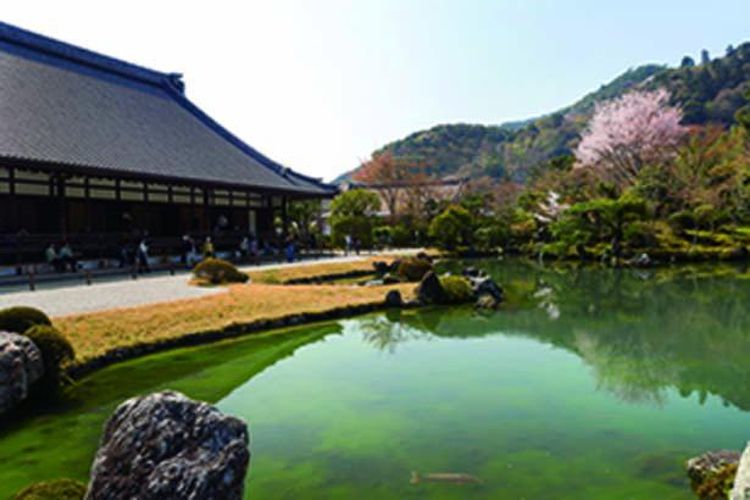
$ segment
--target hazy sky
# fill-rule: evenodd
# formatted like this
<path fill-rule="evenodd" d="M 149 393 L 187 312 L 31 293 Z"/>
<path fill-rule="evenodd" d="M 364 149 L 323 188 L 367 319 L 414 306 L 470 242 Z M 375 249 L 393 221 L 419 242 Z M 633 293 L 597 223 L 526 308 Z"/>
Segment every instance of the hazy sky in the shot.
<path fill-rule="evenodd" d="M 164 1 L 2 0 L 2 21 L 155 69 L 184 73 L 188 96 L 230 130 L 269 156 L 300 171 L 329 179 L 353 167 L 379 146 L 420 129 L 448 122 L 498 123 L 547 113 L 570 103 L 628 68 L 649 62 L 677 64 L 685 53 L 698 59 L 701 48 L 708 48 L 714 56 L 723 54 L 727 45 L 750 41 L 750 0 L 364 0 Z"/>

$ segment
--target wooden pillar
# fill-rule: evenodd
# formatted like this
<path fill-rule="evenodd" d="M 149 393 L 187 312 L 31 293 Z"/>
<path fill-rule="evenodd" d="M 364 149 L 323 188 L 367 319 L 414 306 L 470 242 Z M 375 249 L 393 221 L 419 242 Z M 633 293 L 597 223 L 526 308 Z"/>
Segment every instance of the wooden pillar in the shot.
<path fill-rule="evenodd" d="M 202 189 L 203 194 L 203 198 L 202 202 L 203 206 L 203 231 L 207 233 L 211 233 L 211 229 L 210 210 L 209 205 L 210 207 L 209 198 L 210 200 L 209 190 L 205 188 Z"/>
<path fill-rule="evenodd" d="M 57 197 L 60 216 L 60 222 L 61 240 L 66 240 L 68 233 L 68 217 L 67 208 L 65 200 L 65 178 L 61 174 L 53 178 L 53 182 L 54 192 Z"/>
<path fill-rule="evenodd" d="M 86 226 L 87 230 L 91 233 L 94 233 L 93 225 L 92 210 L 91 196 L 90 189 L 90 177 L 85 175 L 84 180 L 84 186 L 85 206 L 86 216 L 85 214 Z"/>
<path fill-rule="evenodd" d="M 288 208 L 288 200 L 287 196 L 282 196 L 282 204 L 281 208 L 282 214 L 282 224 L 283 236 L 285 240 L 288 235 L 289 231 Z"/>
<path fill-rule="evenodd" d="M 16 234 L 15 243 L 15 264 L 17 265 L 21 263 L 21 257 L 20 250 L 21 242 L 19 241 L 18 234 L 21 229 L 19 221 L 18 205 L 15 182 L 15 167 L 9 167 L 9 186 L 10 208 L 11 225 L 12 231 Z"/>
<path fill-rule="evenodd" d="M 18 207 L 15 184 L 15 168 L 11 167 L 9 169 L 9 186 L 10 208 L 11 225 L 12 231 L 17 232 L 21 229 L 19 226 Z"/>

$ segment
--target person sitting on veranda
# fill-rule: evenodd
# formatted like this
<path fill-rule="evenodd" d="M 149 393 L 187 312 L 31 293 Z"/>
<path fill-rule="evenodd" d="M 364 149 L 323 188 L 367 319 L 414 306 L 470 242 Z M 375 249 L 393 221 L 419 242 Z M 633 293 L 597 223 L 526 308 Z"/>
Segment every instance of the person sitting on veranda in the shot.
<path fill-rule="evenodd" d="M 65 267 L 64 263 L 62 261 L 59 257 L 54 243 L 50 243 L 50 244 L 45 251 L 45 255 L 47 263 L 53 267 L 56 272 L 63 272 Z"/>
<path fill-rule="evenodd" d="M 204 242 L 203 247 L 203 254 L 204 258 L 213 258 L 215 254 L 214 247 L 210 236 L 207 236 Z"/>
<path fill-rule="evenodd" d="M 69 266 L 72 272 L 77 272 L 77 263 L 74 257 L 73 250 L 68 242 L 64 242 L 64 243 L 59 252 L 59 258 L 65 266 Z"/>

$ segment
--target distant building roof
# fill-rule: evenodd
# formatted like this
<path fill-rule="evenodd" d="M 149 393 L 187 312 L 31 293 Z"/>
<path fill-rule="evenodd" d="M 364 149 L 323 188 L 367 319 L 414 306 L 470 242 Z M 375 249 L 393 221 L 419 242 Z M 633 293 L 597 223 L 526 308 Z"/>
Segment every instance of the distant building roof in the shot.
<path fill-rule="evenodd" d="M 306 195 L 325 195 L 335 192 L 335 187 L 293 171 L 271 160 L 232 134 L 203 112 L 184 95 L 184 85 L 179 74 L 157 72 L 64 43 L 0 22 L 0 158 L 90 169 L 104 174 L 111 173 L 139 175 L 168 180 L 180 180 L 257 188 Z"/>

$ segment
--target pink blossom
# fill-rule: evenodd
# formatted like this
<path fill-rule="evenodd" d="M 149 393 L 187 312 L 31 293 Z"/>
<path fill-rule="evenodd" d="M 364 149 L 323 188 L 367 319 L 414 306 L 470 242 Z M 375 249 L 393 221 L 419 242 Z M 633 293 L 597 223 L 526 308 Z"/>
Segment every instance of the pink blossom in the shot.
<path fill-rule="evenodd" d="M 681 125 L 682 113 L 680 109 L 669 104 L 669 93 L 663 89 L 653 91 L 635 91 L 613 100 L 597 104 L 594 114 L 576 151 L 577 167 L 597 168 L 605 175 L 620 185 L 631 184 L 642 167 L 648 164 L 660 164 L 672 157 L 687 132 L 686 128 Z"/>

